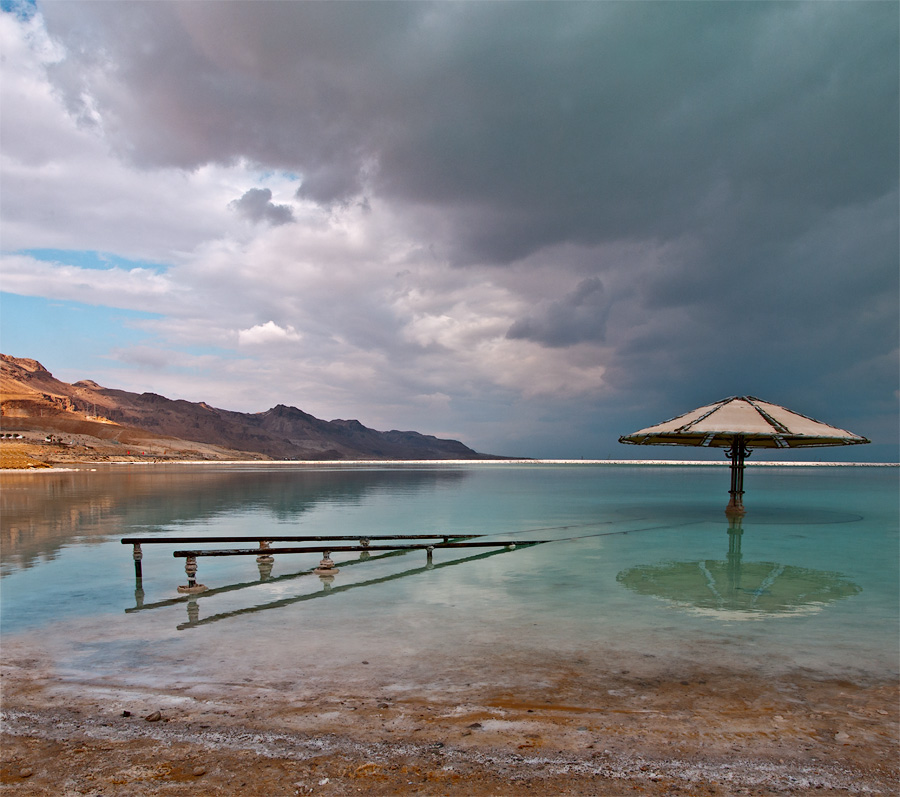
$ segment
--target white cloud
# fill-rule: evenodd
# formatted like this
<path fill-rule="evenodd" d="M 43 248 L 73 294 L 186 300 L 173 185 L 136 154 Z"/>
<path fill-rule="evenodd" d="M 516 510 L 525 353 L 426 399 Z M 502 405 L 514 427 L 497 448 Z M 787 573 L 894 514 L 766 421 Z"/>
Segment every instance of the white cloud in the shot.
<path fill-rule="evenodd" d="M 56 262 L 49 262 L 22 255 L 5 255 L 0 258 L 0 290 L 18 294 L 81 302 L 90 305 L 99 305 L 155 312 L 167 312 L 167 302 L 177 298 L 178 289 L 168 276 L 147 268 L 133 268 L 128 270 L 120 268 L 95 269 L 81 268 Z"/>
<path fill-rule="evenodd" d="M 263 324 L 256 325 L 248 329 L 238 330 L 238 344 L 242 347 L 248 347 L 297 342 L 301 340 L 301 336 L 292 326 L 282 327 L 272 321 L 268 321 Z"/>

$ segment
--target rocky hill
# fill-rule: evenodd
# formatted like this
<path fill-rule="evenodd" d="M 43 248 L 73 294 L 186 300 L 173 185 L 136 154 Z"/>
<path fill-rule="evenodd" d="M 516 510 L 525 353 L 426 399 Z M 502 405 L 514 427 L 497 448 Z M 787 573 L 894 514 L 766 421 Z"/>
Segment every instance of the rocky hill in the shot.
<path fill-rule="evenodd" d="M 216 459 L 236 458 L 318 460 L 491 459 L 495 457 L 478 453 L 461 443 L 411 431 L 375 431 L 354 420 L 323 421 L 294 407 L 279 405 L 261 413 L 243 413 L 215 408 L 206 403 L 174 400 L 152 393 L 135 393 L 102 387 L 89 379 L 70 384 L 58 380 L 37 361 L 0 354 L 0 430 L 8 442 L 10 435 L 21 434 L 24 441 L 79 449 L 82 458 L 114 459 L 138 457 Z"/>

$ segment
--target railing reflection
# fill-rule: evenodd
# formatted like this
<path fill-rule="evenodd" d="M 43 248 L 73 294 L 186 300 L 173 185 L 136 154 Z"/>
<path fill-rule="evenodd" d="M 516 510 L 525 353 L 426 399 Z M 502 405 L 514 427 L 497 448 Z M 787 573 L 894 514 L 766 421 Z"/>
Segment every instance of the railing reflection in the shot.
<path fill-rule="evenodd" d="M 248 614 L 253 614 L 271 609 L 275 609 L 356 589 L 374 586 L 436 570 L 469 563 L 510 552 L 517 549 L 500 548 L 436 564 L 429 558 L 425 565 L 364 581 L 335 586 L 333 575 L 317 575 L 321 585 L 321 590 L 271 601 L 253 606 L 215 614 L 200 620 L 199 600 L 257 585 L 262 581 L 273 583 L 292 580 L 305 576 L 316 576 L 315 570 L 306 570 L 273 578 L 267 576 L 259 581 L 236 584 L 208 590 L 202 593 L 164 600 L 149 604 L 143 604 L 143 591 L 138 584 L 135 593 L 136 605 L 124 611 L 128 613 L 172 606 L 185 603 L 187 612 L 187 622 L 176 625 L 178 631 Z M 378 555 L 362 552 L 359 559 L 339 563 L 341 568 L 364 562 L 405 555 L 408 551 L 400 550 Z M 529 542 L 528 547 L 541 543 Z"/>
<path fill-rule="evenodd" d="M 259 568 L 260 578 L 257 580 L 237 583 L 209 589 L 199 595 L 181 596 L 145 604 L 141 578 L 135 580 L 135 599 L 136 605 L 125 609 L 125 613 L 130 613 L 174 606 L 199 597 L 207 598 L 256 586 L 263 582 L 274 584 L 314 574 L 312 569 L 307 569 L 278 576 L 271 577 L 272 568 L 271 564 L 262 563 Z M 374 557 L 368 554 L 365 557 L 361 554 L 359 559 L 342 562 L 340 567 L 347 567 L 370 559 L 375 560 L 405 555 L 405 550 L 388 552 Z"/>
<path fill-rule="evenodd" d="M 322 586 L 321 591 L 285 598 L 254 606 L 217 614 L 199 620 L 199 608 L 195 599 L 188 601 L 188 622 L 176 625 L 178 631 L 248 614 L 254 614 L 271 609 L 281 608 L 298 603 L 317 599 L 356 589 L 378 585 L 420 574 L 432 570 L 450 567 L 486 558 L 508 552 L 508 549 L 499 549 L 464 558 L 436 564 L 430 562 L 423 566 L 397 573 L 357 583 L 334 586 L 334 577 L 329 575 L 318 576 Z"/>

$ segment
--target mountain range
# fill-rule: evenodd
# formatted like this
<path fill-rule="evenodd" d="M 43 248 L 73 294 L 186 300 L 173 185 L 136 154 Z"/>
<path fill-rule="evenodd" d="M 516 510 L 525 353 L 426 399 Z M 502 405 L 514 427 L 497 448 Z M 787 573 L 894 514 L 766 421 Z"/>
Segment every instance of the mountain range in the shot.
<path fill-rule="evenodd" d="M 0 429 L 5 437 L 20 433 L 23 440 L 80 448 L 88 459 L 113 459 L 151 456 L 155 459 L 282 459 L 301 460 L 500 459 L 492 455 L 480 454 L 456 440 L 443 439 L 413 431 L 375 431 L 354 420 L 321 420 L 297 408 L 281 404 L 260 413 L 245 413 L 219 409 L 206 403 L 171 399 L 149 392 L 139 394 L 101 386 L 90 379 L 71 384 L 58 380 L 36 360 L 0 354 Z"/>

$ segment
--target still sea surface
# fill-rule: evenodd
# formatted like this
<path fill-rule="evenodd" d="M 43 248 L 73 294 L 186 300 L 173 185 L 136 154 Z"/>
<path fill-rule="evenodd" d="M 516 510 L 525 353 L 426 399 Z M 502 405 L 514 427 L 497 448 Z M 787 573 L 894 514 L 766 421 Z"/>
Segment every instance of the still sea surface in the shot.
<path fill-rule="evenodd" d="M 706 663 L 771 674 L 791 672 L 864 681 L 897 677 L 900 621 L 897 467 L 748 467 L 745 479 L 747 516 L 735 524 L 724 515 L 729 477 L 726 466 L 500 463 L 325 465 L 270 463 L 100 466 L 52 473 L 4 473 L 1 478 L 0 631 L 6 656 L 28 650 L 62 680 L 135 686 L 211 684 L 333 675 L 350 663 L 382 664 L 386 677 L 460 690 L 479 677 L 497 678 L 496 663 L 535 660 L 548 653 L 596 662 L 663 661 L 701 667 Z M 185 563 L 172 552 L 187 547 L 236 547 L 163 543 L 143 546 L 142 581 L 136 581 L 129 537 L 249 535 L 290 536 L 381 535 L 484 535 L 484 540 L 517 542 L 516 548 L 435 549 L 430 566 L 424 550 L 399 553 L 332 552 L 339 573 L 331 580 L 314 575 L 322 553 L 278 555 L 270 571 L 253 556 L 198 557 L 197 581 L 210 588 L 198 596 L 179 595 Z"/>

